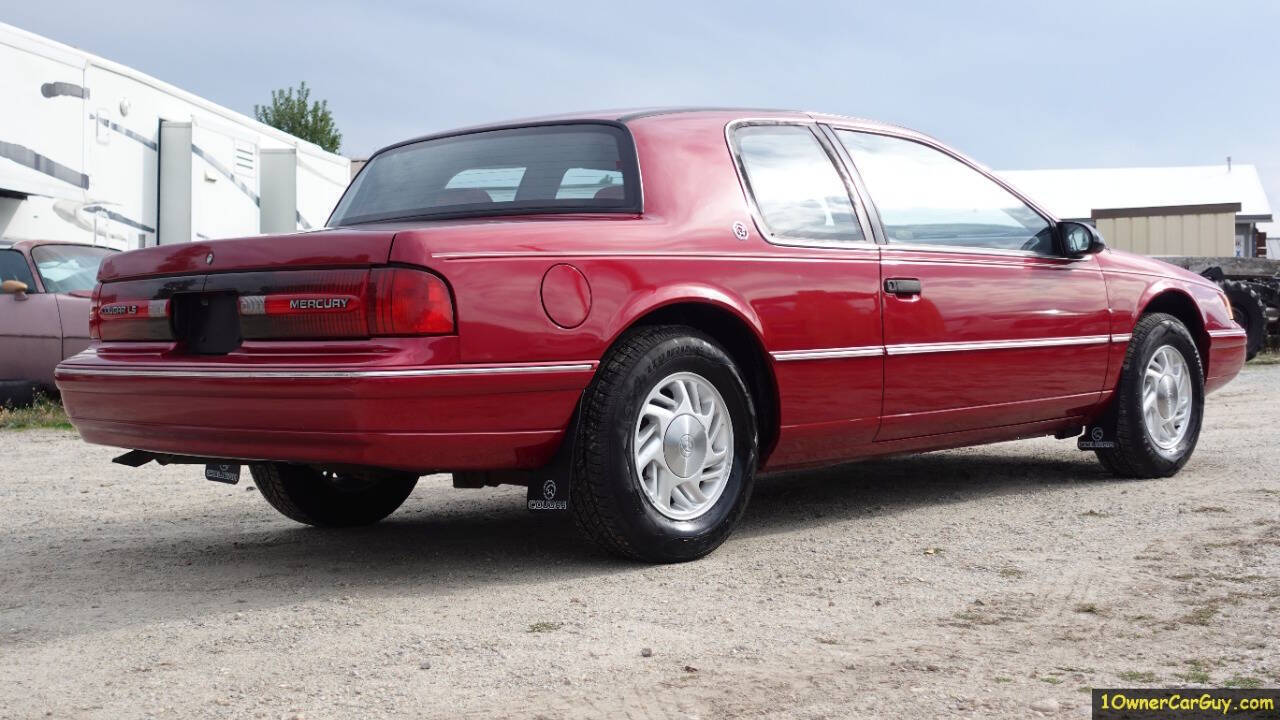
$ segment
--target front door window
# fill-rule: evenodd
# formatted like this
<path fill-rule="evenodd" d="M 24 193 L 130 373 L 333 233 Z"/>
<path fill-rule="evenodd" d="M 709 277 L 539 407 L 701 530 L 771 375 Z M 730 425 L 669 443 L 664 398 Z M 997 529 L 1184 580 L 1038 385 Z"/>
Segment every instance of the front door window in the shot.
<path fill-rule="evenodd" d="M 954 158 L 927 145 L 906 139 L 872 133 L 837 130 L 837 135 L 851 156 L 879 213 L 889 243 L 1022 251 L 1044 255 L 1056 254 L 1052 231 L 1048 221 L 1014 195 L 984 175 Z"/>

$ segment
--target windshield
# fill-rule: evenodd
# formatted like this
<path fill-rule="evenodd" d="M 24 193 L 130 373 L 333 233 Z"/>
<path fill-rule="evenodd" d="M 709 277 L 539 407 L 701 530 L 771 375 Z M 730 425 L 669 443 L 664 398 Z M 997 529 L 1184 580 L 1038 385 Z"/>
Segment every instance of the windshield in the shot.
<path fill-rule="evenodd" d="M 329 227 L 403 218 L 476 216 L 537 213 L 589 212 L 640 212 L 640 197 L 634 149 L 629 135 L 623 128 L 609 124 L 584 122 L 486 131 L 414 142 L 376 154 L 353 182 L 333 212 Z"/>
<path fill-rule="evenodd" d="M 95 285 L 99 267 L 104 259 L 116 251 L 106 248 L 77 245 L 37 245 L 31 249 L 30 253 L 47 292 L 56 293 L 91 292 Z"/>

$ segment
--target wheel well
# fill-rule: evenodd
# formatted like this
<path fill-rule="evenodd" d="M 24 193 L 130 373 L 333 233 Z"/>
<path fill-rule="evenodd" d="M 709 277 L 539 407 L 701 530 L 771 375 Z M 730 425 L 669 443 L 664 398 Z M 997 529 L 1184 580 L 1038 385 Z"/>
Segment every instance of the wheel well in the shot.
<path fill-rule="evenodd" d="M 721 345 L 741 370 L 756 409 L 759 437 L 760 459 L 762 465 L 771 452 L 777 439 L 779 429 L 778 388 L 767 355 L 757 336 L 747 323 L 730 311 L 706 303 L 690 302 L 672 304 L 655 309 L 633 322 L 628 330 L 641 326 L 662 325 L 685 325 L 701 330 Z"/>
<path fill-rule="evenodd" d="M 1205 375 L 1208 376 L 1209 351 L 1209 340 L 1202 317 L 1194 301 L 1183 293 L 1171 290 L 1162 293 L 1154 298 L 1143 308 L 1142 315 L 1158 312 L 1170 314 L 1182 321 L 1192 335 L 1200 355 Z"/>

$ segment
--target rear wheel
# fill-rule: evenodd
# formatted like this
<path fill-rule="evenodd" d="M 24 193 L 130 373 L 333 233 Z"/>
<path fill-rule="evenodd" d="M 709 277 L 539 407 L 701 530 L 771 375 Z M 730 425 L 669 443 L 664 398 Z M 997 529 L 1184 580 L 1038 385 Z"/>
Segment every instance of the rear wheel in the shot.
<path fill-rule="evenodd" d="M 1106 469 L 1120 477 L 1157 478 L 1172 476 L 1188 461 L 1196 445 L 1201 425 L 1204 401 L 1203 370 L 1198 350 L 1188 330 L 1176 317 L 1161 313 L 1153 313 L 1142 318 L 1135 328 L 1126 355 L 1113 406 L 1115 422 L 1115 448 L 1098 450 L 1097 455 Z"/>
<path fill-rule="evenodd" d="M 1233 319 L 1247 331 L 1246 359 L 1253 359 L 1264 345 L 1266 336 L 1266 307 L 1260 295 L 1245 282 L 1227 280 L 1220 284 L 1229 301 Z"/>
<path fill-rule="evenodd" d="M 280 513 L 300 523 L 323 527 L 340 527 L 372 524 L 391 514 L 405 501 L 417 482 L 417 475 L 385 471 L 347 472 L 342 473 L 298 465 L 272 463 L 250 465 L 252 478 L 264 498 Z"/>
<path fill-rule="evenodd" d="M 678 562 L 696 559 L 712 551 L 727 538 L 745 509 L 752 487 L 757 456 L 757 432 L 752 401 L 741 376 L 730 357 L 711 339 L 691 327 L 667 326 L 643 328 L 622 339 L 602 364 L 587 392 L 581 412 L 573 478 L 572 508 L 579 527 L 598 544 L 614 554 L 651 562 Z"/>

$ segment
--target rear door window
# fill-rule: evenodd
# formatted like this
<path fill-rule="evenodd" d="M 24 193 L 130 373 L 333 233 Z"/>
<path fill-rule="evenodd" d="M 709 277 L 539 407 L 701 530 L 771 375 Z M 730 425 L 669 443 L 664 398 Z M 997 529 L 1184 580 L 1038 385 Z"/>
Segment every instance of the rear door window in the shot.
<path fill-rule="evenodd" d="M 846 188 L 830 157 L 809 127 L 796 125 L 749 125 L 740 127 L 733 134 L 749 191 L 770 234 L 781 239 L 856 241 L 865 239 Z"/>

